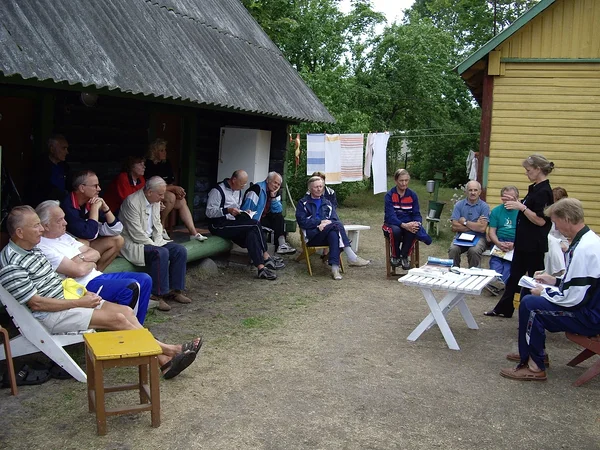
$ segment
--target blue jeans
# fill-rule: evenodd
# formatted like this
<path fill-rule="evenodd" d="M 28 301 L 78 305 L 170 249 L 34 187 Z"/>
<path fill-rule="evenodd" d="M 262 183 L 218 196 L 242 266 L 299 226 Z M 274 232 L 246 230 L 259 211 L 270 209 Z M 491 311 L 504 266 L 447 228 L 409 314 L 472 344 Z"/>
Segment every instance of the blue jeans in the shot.
<path fill-rule="evenodd" d="M 134 311 L 139 322 L 143 324 L 146 316 L 152 284 L 152 279 L 147 273 L 123 272 L 121 273 L 115 273 L 103 274 L 89 281 L 86 287 L 87 290 L 96 293 L 101 288 L 100 296 L 104 299 L 111 302 L 131 307 Z"/>
<path fill-rule="evenodd" d="M 185 290 L 185 284 L 186 267 L 187 257 L 187 252 L 186 248 L 179 244 L 173 242 L 169 242 L 163 246 L 144 245 L 144 253 L 146 268 L 148 273 L 152 279 L 152 294 L 160 296 L 165 295 L 172 290 Z"/>
<path fill-rule="evenodd" d="M 489 265 L 490 269 L 494 270 L 501 274 L 502 281 L 506 284 L 510 276 L 511 261 L 495 256 L 490 257 Z"/>

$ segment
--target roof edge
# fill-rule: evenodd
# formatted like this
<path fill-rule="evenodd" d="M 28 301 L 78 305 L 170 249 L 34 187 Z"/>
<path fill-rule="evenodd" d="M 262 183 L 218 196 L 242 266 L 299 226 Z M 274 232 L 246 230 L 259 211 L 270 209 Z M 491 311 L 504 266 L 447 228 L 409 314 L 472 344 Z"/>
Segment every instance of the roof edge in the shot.
<path fill-rule="evenodd" d="M 518 18 L 513 23 L 500 33 L 494 37 L 468 57 L 453 69 L 461 75 L 473 65 L 514 34 L 534 18 L 554 3 L 557 0 L 542 0 Z"/>

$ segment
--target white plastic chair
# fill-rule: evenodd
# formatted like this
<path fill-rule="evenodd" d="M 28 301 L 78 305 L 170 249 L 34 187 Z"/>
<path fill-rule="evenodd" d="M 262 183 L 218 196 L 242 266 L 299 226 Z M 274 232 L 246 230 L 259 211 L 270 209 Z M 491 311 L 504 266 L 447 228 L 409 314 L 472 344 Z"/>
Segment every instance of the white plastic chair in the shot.
<path fill-rule="evenodd" d="M 5 306 L 15 325 L 19 330 L 21 334 L 11 339 L 10 344 L 13 358 L 20 356 L 41 352 L 45 354 L 78 381 L 83 382 L 87 381 L 86 373 L 71 357 L 62 347 L 83 342 L 83 333 L 94 332 L 94 330 L 87 330 L 80 333 L 53 335 L 48 332 L 38 320 L 34 318 L 28 308 L 18 302 L 4 287 L 0 286 L 0 301 Z M 6 359 L 4 349 L 0 347 L 0 361 Z"/>

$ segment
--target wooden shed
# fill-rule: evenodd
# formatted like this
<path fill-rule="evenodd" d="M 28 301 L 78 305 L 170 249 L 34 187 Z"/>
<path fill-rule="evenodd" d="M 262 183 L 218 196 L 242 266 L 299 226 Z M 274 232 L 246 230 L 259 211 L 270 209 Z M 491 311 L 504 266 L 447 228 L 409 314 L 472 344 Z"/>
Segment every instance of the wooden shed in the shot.
<path fill-rule="evenodd" d="M 586 221 L 596 232 L 600 232 L 600 181 L 598 177 L 600 166 L 600 0 L 542 0 L 520 18 L 474 53 L 456 68 L 465 81 L 482 108 L 479 168 L 479 176 L 490 204 L 499 204 L 499 189 L 506 184 L 514 184 L 525 193 L 528 184 L 521 163 L 528 155 L 536 153 L 542 154 L 555 163 L 556 168 L 549 178 L 553 187 L 561 186 L 568 190 L 569 196 L 582 200 L 586 213 Z"/>

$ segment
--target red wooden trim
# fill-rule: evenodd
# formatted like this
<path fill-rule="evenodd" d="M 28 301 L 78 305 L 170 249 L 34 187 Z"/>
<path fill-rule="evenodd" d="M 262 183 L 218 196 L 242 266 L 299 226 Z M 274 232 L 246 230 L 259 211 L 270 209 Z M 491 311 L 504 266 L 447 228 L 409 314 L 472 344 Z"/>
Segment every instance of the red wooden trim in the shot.
<path fill-rule="evenodd" d="M 493 95 L 494 77 L 486 74 L 483 79 L 482 109 L 480 127 L 480 141 L 477 174 L 479 180 L 484 180 L 483 173 L 484 163 L 486 158 L 489 158 L 490 152 L 490 145 L 492 118 Z M 482 186 L 482 191 L 481 198 L 486 201 L 486 196 L 487 186 Z"/>

